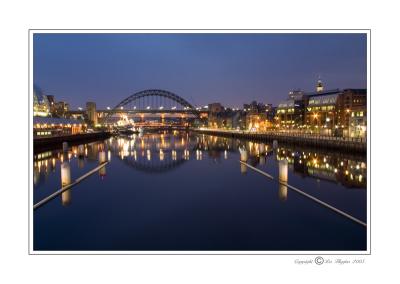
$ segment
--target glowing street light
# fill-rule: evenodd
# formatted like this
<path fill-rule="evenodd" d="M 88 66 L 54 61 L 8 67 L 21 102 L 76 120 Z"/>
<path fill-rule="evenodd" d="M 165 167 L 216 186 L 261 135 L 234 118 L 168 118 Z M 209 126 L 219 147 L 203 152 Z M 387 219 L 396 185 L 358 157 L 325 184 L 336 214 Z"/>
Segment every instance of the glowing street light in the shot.
<path fill-rule="evenodd" d="M 146 109 L 149 110 L 150 108 L 150 106 L 147 106 Z"/>
<path fill-rule="evenodd" d="M 107 110 L 110 110 L 110 107 L 108 105 Z"/>
<path fill-rule="evenodd" d="M 120 109 L 123 110 L 123 106 L 121 106 Z"/>
<path fill-rule="evenodd" d="M 81 111 L 82 109 L 82 107 L 77 107 L 79 108 L 77 109 Z"/>

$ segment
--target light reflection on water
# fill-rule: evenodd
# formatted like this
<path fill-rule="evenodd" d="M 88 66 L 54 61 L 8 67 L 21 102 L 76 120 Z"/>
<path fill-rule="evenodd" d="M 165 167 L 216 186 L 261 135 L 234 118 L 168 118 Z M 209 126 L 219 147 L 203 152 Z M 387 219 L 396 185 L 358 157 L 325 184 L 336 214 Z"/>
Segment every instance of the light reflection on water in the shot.
<path fill-rule="evenodd" d="M 230 168 L 235 168 L 237 174 L 244 178 L 225 176 L 227 182 L 226 189 L 234 191 L 246 186 L 243 182 L 256 185 L 263 178 L 255 177 L 247 166 L 238 162 L 240 159 L 267 172 L 273 176 L 300 188 L 361 219 L 366 221 L 366 181 L 367 167 L 365 157 L 333 152 L 326 152 L 283 145 L 273 148 L 272 144 L 225 138 L 213 136 L 184 133 L 165 133 L 151 133 L 140 136 L 136 135 L 113 137 L 106 140 L 81 145 L 71 146 L 65 154 L 60 150 L 47 151 L 34 154 L 33 180 L 34 184 L 34 203 L 38 201 L 92 169 L 100 163 L 107 161 L 111 162 L 99 171 L 96 179 L 90 177 L 90 188 L 98 186 L 117 187 L 128 187 L 131 182 L 127 177 L 120 177 L 119 183 L 110 185 L 108 179 L 113 179 L 123 166 L 133 172 L 142 182 L 158 184 L 157 177 L 168 176 L 184 173 L 183 179 L 189 178 L 195 180 L 200 171 L 221 171 L 221 175 L 231 174 Z M 75 198 L 81 198 L 85 187 L 83 183 L 75 194 L 74 189 L 65 191 L 60 197 L 64 210 L 72 210 Z M 274 202 L 287 203 L 293 196 L 295 202 L 299 202 L 285 185 L 274 183 L 276 201 L 271 200 L 273 206 Z M 38 210 L 57 212 L 56 206 L 57 200 L 53 200 L 51 205 L 46 205 Z M 202 188 L 208 182 L 202 180 L 203 184 L 194 184 L 193 187 Z M 365 240 L 361 240 L 362 244 L 353 247 L 364 247 Z M 306 213 L 308 207 L 298 206 Z M 185 169 L 189 167 L 194 169 L 188 173 Z M 237 184 L 229 183 L 229 179 L 235 180 Z M 179 187 L 179 182 L 174 182 L 174 187 Z M 97 195 L 91 198 L 102 200 Z M 133 249 L 129 246 L 122 249 Z M 352 248 L 353 244 L 345 244 Z M 333 248 L 337 244 L 330 244 Z M 214 198 L 211 192 L 210 199 Z"/>
<path fill-rule="evenodd" d="M 247 153 L 246 161 L 253 166 L 265 165 L 267 157 L 273 156 L 276 161 L 287 160 L 291 171 L 302 176 L 307 176 L 339 183 L 346 187 L 359 188 L 366 188 L 366 178 L 367 168 L 365 158 L 334 153 L 323 153 L 310 150 L 298 150 L 286 147 L 280 147 L 272 150 L 272 145 L 261 143 L 203 135 L 196 137 L 191 137 L 187 134 L 181 137 L 167 134 L 148 134 L 141 137 L 134 135 L 127 137 L 112 137 L 104 141 L 71 147 L 68 152 L 63 154 L 60 150 L 48 151 L 34 155 L 33 180 L 35 186 L 42 181 L 44 177 L 55 170 L 56 162 L 70 162 L 72 157 L 77 159 L 78 167 L 83 168 L 86 161 L 98 161 L 99 153 L 103 151 L 105 156 L 101 159 L 111 161 L 113 155 L 123 160 L 132 160 L 140 164 L 148 163 L 157 166 L 166 165 L 172 161 L 191 160 L 202 160 L 204 153 L 212 159 L 216 160 L 221 158 L 228 159 L 229 153 L 238 152 L 239 148 L 245 149 Z M 241 165 L 241 173 L 247 172 L 246 165 Z"/>

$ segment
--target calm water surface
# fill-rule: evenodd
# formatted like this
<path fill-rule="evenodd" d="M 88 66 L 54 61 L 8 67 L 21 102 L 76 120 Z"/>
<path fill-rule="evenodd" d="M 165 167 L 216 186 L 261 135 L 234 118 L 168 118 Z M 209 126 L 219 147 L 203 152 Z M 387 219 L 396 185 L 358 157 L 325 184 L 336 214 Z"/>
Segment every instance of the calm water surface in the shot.
<path fill-rule="evenodd" d="M 56 198 L 34 211 L 34 250 L 365 250 L 367 241 L 366 228 L 259 174 L 239 162 L 240 158 L 239 147 L 248 149 L 248 163 L 274 176 L 279 177 L 279 161 L 287 160 L 288 183 L 366 222 L 367 218 L 366 159 L 362 156 L 347 155 L 336 152 L 317 152 L 311 149 L 280 146 L 273 151 L 272 145 L 196 134 L 166 132 L 113 138 L 83 145 L 70 147 L 67 154 L 60 149 L 34 154 L 34 179 L 33 198 L 35 203 L 62 187 L 62 182 L 73 181 L 95 167 L 105 159 L 111 162 L 107 166 Z"/>

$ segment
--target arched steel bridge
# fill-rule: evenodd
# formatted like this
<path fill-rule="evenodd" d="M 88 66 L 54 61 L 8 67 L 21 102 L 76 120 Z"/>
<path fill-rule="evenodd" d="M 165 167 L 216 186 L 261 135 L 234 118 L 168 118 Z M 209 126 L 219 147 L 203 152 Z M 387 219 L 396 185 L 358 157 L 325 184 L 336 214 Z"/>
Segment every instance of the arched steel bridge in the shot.
<path fill-rule="evenodd" d="M 122 113 L 132 114 L 139 113 L 144 113 L 183 114 L 188 114 L 193 115 L 197 117 L 199 113 L 192 104 L 183 98 L 171 92 L 165 90 L 157 89 L 151 89 L 138 92 L 126 98 L 116 105 L 113 109 L 108 112 L 107 118 L 111 117 L 113 114 Z"/>
<path fill-rule="evenodd" d="M 194 110 L 195 112 L 195 109 L 191 104 L 181 97 L 171 92 L 165 90 L 155 89 L 148 89 L 150 90 L 146 90 L 138 92 L 128 97 L 115 106 L 114 109 L 119 109 L 122 105 L 122 107 L 133 102 L 137 101 L 142 98 L 150 97 L 154 97 L 165 98 L 175 102 L 181 106 L 188 110 Z"/>

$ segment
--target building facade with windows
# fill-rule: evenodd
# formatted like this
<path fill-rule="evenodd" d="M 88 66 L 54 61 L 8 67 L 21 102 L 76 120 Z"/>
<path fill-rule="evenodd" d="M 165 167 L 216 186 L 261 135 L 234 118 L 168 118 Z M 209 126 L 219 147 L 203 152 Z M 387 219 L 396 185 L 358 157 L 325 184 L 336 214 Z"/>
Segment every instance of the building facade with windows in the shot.
<path fill-rule="evenodd" d="M 34 138 L 59 136 L 68 135 L 78 134 L 84 132 L 86 129 L 87 125 L 82 121 L 70 119 L 61 118 L 45 117 L 33 117 L 33 134 Z"/>
<path fill-rule="evenodd" d="M 287 100 L 280 102 L 276 110 L 275 117 L 275 124 L 277 127 L 285 129 L 298 128 L 302 127 L 304 123 L 304 112 L 305 98 L 304 93 L 300 90 L 295 90 L 290 92 Z"/>
<path fill-rule="evenodd" d="M 308 129 L 320 134 L 337 136 L 365 138 L 366 134 L 366 128 L 367 124 L 366 113 L 367 108 L 366 89 L 347 89 L 341 90 L 337 89 L 333 90 L 308 94 L 308 100 L 306 108 L 306 124 Z"/>
<path fill-rule="evenodd" d="M 355 138 L 366 138 L 367 122 L 367 93 L 366 89 L 342 89 L 325 90 L 321 80 L 319 79 L 314 92 L 304 93 L 300 90 L 290 91 L 288 99 L 280 103 L 277 108 L 275 118 L 275 126 L 280 129 L 295 129 L 316 134 Z"/>
<path fill-rule="evenodd" d="M 69 104 L 63 101 L 60 101 L 55 103 L 54 111 L 54 115 L 57 117 L 63 118 L 67 118 L 68 117 L 69 105 Z"/>
<path fill-rule="evenodd" d="M 50 107 L 47 96 L 43 93 L 42 89 L 36 85 L 34 85 L 33 92 L 33 116 L 37 116 L 46 117 L 50 115 Z"/>
<path fill-rule="evenodd" d="M 306 127 L 312 131 L 320 134 L 329 135 L 339 135 L 339 128 L 335 126 L 340 125 L 340 119 L 339 115 L 341 108 L 341 96 L 342 92 L 338 89 L 326 91 L 307 94 L 307 101 L 305 111 L 305 123 Z"/>

